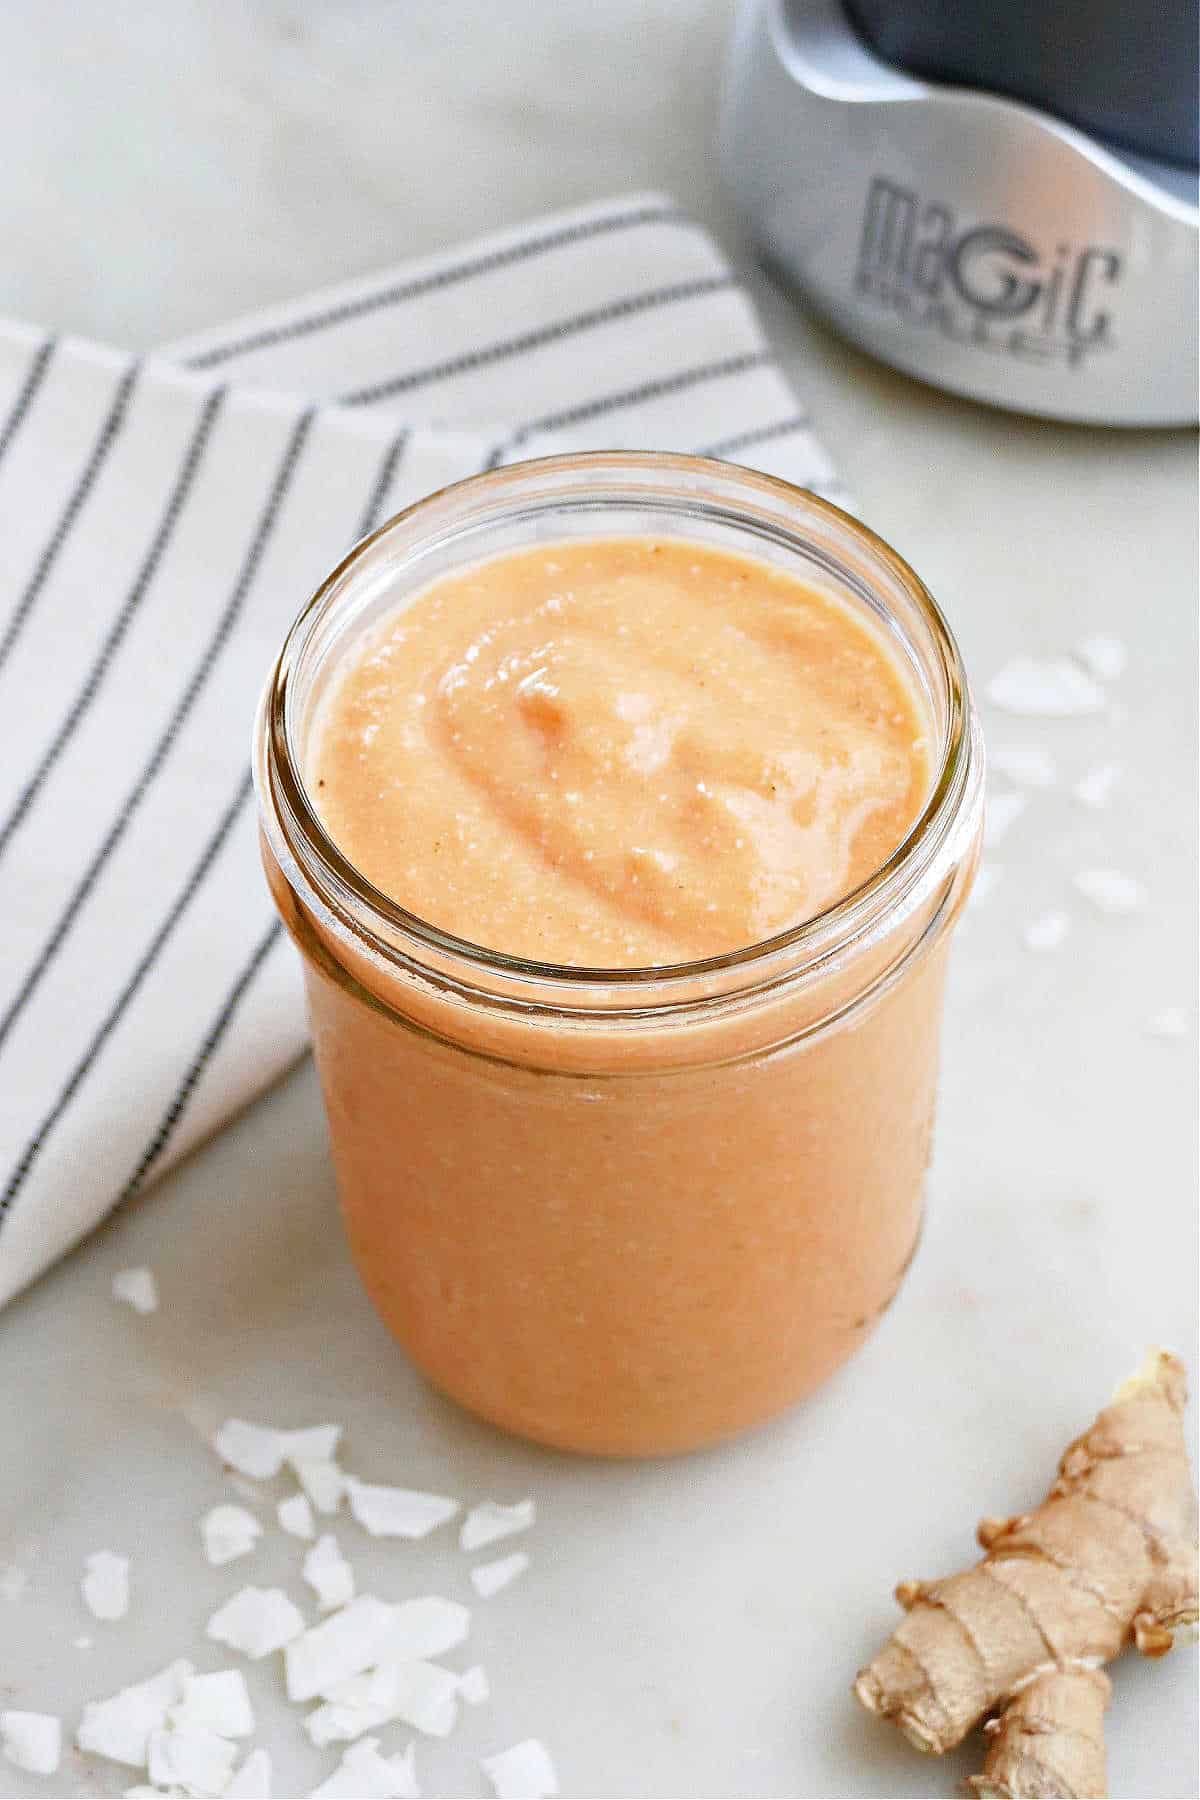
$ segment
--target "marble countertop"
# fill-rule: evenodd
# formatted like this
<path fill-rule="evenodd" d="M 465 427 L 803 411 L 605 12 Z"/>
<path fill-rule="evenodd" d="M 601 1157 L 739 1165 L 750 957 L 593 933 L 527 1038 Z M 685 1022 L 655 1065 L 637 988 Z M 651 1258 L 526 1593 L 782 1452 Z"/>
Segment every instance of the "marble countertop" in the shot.
<path fill-rule="evenodd" d="M 1091 432 L 992 414 L 895 377 L 829 336 L 764 276 L 746 269 L 770 331 L 866 518 L 914 562 L 947 607 L 980 684 L 1012 655 L 1065 651 L 1090 631 L 1115 631 L 1131 650 L 1112 714 L 1080 722 L 986 720 L 993 744 L 1046 746 L 1060 767 L 994 853 L 996 883 L 964 923 L 953 971 L 928 1232 L 903 1296 L 860 1359 L 805 1408 L 739 1445 L 682 1462 L 609 1467 L 539 1452 L 497 1436 L 427 1393 L 361 1298 L 338 1227 L 316 1083 L 308 1065 L 0 1316 L 0 1704 L 60 1711 L 72 1730 L 81 1704 L 186 1653 L 213 1667 L 199 1628 L 233 1581 L 294 1581 L 297 1547 L 278 1535 L 249 1562 L 210 1571 L 197 1554 L 196 1518 L 228 1490 L 201 1436 L 229 1412 L 278 1423 L 343 1420 L 352 1464 L 366 1476 L 475 1497 L 538 1495 L 533 1569 L 509 1592 L 479 1606 L 472 1653 L 490 1668 L 494 1696 L 446 1743 L 418 1747 L 425 1792 L 482 1794 L 476 1755 L 536 1734 L 554 1751 L 566 1795 L 946 1796 L 981 1758 L 977 1743 L 937 1764 L 923 1761 L 849 1699 L 851 1676 L 892 1626 L 894 1581 L 946 1572 L 972 1557 L 975 1519 L 1035 1501 L 1064 1446 L 1153 1341 L 1195 1353 L 1195 447 L 1184 434 Z M 724 0 L 515 1 L 415 9 L 380 0 L 87 8 L 48 0 L 8 10 L 1 75 L 0 308 L 140 348 L 249 308 L 553 206 L 637 186 L 669 188 L 736 253 L 739 235 L 712 168 L 714 87 L 729 16 Z M 1108 1727 L 1113 1794 L 1169 1797 L 1197 1791 L 1195 1660 L 1122 1664 Z M 363 1587 L 470 1594 L 455 1548 L 390 1549 L 344 1530 Z M 281 1794 L 305 1793 L 335 1760 L 309 1749 L 265 1664 L 250 1676 Z M 90 1621 L 77 1594 L 84 1554 L 105 1545 L 134 1557 L 134 1608 L 120 1626 Z M 1071 892 L 1073 871 L 1116 866 L 1145 881 L 1150 902 L 1135 918 L 1102 918 Z M 120 1793 L 121 1771 L 66 1758 L 58 1777 L 38 1781 L 0 1762 L 0 1796 Z M 142 1319 L 108 1297 L 114 1271 L 140 1262 L 156 1269 L 163 1307 Z M 1109 809 L 1092 813 L 1070 797 L 1070 782 L 1104 759 L 1123 770 Z M 1061 904 L 1072 928 L 1059 951 L 1032 955 L 1021 940 L 1031 919 Z M 1147 1023 L 1165 1007 L 1185 1009 L 1186 1035 L 1157 1039 Z"/>

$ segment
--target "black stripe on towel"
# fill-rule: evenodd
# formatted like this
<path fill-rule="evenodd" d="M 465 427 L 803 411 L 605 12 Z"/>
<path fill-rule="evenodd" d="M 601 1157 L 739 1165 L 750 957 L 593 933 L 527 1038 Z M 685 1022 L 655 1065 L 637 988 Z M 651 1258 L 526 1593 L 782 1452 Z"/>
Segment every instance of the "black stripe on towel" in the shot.
<path fill-rule="evenodd" d="M 188 499 L 225 394 L 225 388 L 217 388 L 207 398 L 189 440 L 163 512 L 135 580 L 115 618 L 85 678 L 48 747 L 0 829 L 0 857 L 38 795 L 39 790 L 90 709 L 107 672 L 151 584 Z"/>
<path fill-rule="evenodd" d="M 774 423 L 750 429 L 708 445 L 698 450 L 696 454 L 711 458 L 727 460 L 735 457 L 745 450 L 761 446 L 807 430 L 810 424 L 809 415 L 799 413 Z"/>
<path fill-rule="evenodd" d="M 34 400 L 46 375 L 56 343 L 55 338 L 49 337 L 44 340 L 35 353 L 23 384 L 0 430 L 0 460 L 2 460 L 21 425 L 30 412 Z"/>
<path fill-rule="evenodd" d="M 164 1153 L 206 1069 L 225 1036 L 253 982 L 283 932 L 281 922 L 276 918 L 261 936 L 228 991 L 200 1045 L 163 1114 L 159 1124 L 120 1195 L 118 1204 L 135 1197 Z M 407 426 L 394 437 L 384 454 L 356 532 L 356 541 L 370 534 L 380 522 L 386 500 L 412 434 Z"/>
<path fill-rule="evenodd" d="M 403 428 L 391 443 L 385 453 L 354 537 L 355 542 L 369 535 L 381 521 L 386 500 L 399 467 L 404 457 L 411 434 L 409 428 Z"/>
<path fill-rule="evenodd" d="M 188 359 L 187 366 L 205 370 L 230 359 L 345 324 L 373 313 L 591 239 L 651 224 L 691 224 L 677 208 L 669 205 L 647 205 L 558 228 L 464 260 L 325 308 L 317 313 L 260 328 L 228 343 L 205 350 Z"/>
<path fill-rule="evenodd" d="M 767 351 L 757 351 L 686 368 L 667 376 L 647 381 L 629 389 L 613 391 L 524 423 L 493 452 L 486 467 L 497 467 L 535 436 L 570 428 L 627 409 L 719 380 L 726 379 L 773 365 L 774 359 Z"/>
<path fill-rule="evenodd" d="M 255 977 L 281 935 L 281 922 L 276 918 L 259 940 L 231 986 L 137 1165 L 121 1193 L 118 1203 L 130 1199 L 138 1192 L 170 1141 L 206 1068 L 221 1042 Z"/>
<path fill-rule="evenodd" d="M 11 1172 L 0 1198 L 0 1227 L 63 1116 L 130 1005 L 178 923 L 205 882 L 253 788 L 249 771 L 242 774 L 234 795 L 136 965 L 75 1066 Z"/>
<path fill-rule="evenodd" d="M 618 321 L 734 288 L 733 276 L 723 273 L 684 281 L 630 295 L 517 335 L 337 396 L 341 405 L 372 404 L 459 375 L 497 364 Z"/>
<path fill-rule="evenodd" d="M 84 467 L 51 535 L 44 548 L 0 640 L 0 670 L 4 666 L 36 601 L 119 434 L 126 417 L 132 389 L 141 365 L 135 362 L 128 367 L 118 383 L 111 403 Z"/>
<path fill-rule="evenodd" d="M 27 974 L 0 1022 L 0 1048 L 51 964 L 163 764 L 234 627 L 253 582 L 285 496 L 297 468 L 315 414 L 311 408 L 295 424 L 272 482 L 229 600 L 161 736 Z"/>

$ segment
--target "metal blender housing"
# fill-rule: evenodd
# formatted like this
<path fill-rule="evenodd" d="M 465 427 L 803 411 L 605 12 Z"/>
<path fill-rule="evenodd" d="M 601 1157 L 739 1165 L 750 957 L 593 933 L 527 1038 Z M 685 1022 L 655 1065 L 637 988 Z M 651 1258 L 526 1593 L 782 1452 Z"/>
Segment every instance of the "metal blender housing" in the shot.
<path fill-rule="evenodd" d="M 1183 56 L 1178 89 L 1157 109 L 1143 93 L 1120 143 L 1086 129 L 1088 84 L 1073 119 L 1007 93 L 915 73 L 880 54 L 867 29 L 837 0 L 746 0 L 738 16 L 723 100 L 720 155 L 724 174 L 759 248 L 839 331 L 890 364 L 941 387 L 1002 407 L 1079 422 L 1149 426 L 1193 423 L 1197 418 L 1198 205 L 1195 168 L 1162 155 L 1165 122 L 1194 110 L 1192 70 Z M 1077 48 L 1080 60 L 1114 54 L 1114 44 L 1090 32 Z M 884 0 L 854 0 L 869 25 L 890 22 Z M 893 31 L 899 43 L 916 43 L 932 9 L 911 8 L 918 34 Z M 1012 38 L 1001 45 L 1011 71 L 995 78 L 1012 88 Z M 1104 70 L 1091 70 L 1091 93 L 1104 93 Z M 1153 14 L 1141 14 L 1143 30 L 1156 30 Z"/>

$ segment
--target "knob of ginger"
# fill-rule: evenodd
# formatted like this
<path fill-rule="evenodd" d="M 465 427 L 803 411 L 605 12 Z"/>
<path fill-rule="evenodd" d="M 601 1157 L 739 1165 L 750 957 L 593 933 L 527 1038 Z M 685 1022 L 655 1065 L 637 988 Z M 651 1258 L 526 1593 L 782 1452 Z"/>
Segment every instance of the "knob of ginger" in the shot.
<path fill-rule="evenodd" d="M 896 1591 L 907 1616 L 879 1655 L 857 1676 L 855 1693 L 866 1708 L 896 1723 L 917 1749 L 939 1755 L 959 1743 L 978 1721 L 1002 1710 L 979 1794 L 1093 1796 L 1105 1793 L 1102 1720 L 1108 1681 L 1087 1679 L 1131 1643 L 1147 1656 L 1160 1656 L 1197 1623 L 1197 1512 L 1182 1426 L 1187 1378 L 1178 1358 L 1157 1350 L 1061 1459 L 1057 1481 L 1035 1512 L 980 1523 L 978 1536 L 987 1555 L 973 1568 L 934 1582 L 905 1582 Z"/>
<path fill-rule="evenodd" d="M 1041 1672 L 1013 1698 L 1001 1717 L 984 1727 L 993 1739 L 982 1774 L 969 1778 L 966 1786 L 978 1800 L 1028 1800 L 1049 1796 L 1104 1796 L 1108 1790 L 1102 1719 L 1111 1695 L 1111 1683 L 1102 1671 L 1081 1666 Z"/>

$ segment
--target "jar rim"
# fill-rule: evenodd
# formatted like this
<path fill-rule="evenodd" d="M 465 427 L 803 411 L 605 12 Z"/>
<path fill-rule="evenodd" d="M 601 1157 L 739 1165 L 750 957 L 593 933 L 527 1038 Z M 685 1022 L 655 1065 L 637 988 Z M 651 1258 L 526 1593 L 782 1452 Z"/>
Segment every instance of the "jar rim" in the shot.
<path fill-rule="evenodd" d="M 931 593 L 905 560 L 874 531 L 834 504 L 783 479 L 712 458 L 664 452 L 618 450 L 570 453 L 502 465 L 437 489 L 396 514 L 355 544 L 318 587 L 290 628 L 264 690 L 255 727 L 254 770 L 263 822 L 274 852 L 304 878 L 309 891 L 377 954 L 418 974 L 432 973 L 421 952 L 449 960 L 458 975 L 501 978 L 511 990 L 538 990 L 540 1003 L 573 1009 L 591 988 L 615 991 L 631 1007 L 656 1006 L 699 982 L 746 974 L 751 988 L 779 972 L 811 972 L 867 935 L 881 917 L 929 892 L 934 868 L 954 861 L 963 815 L 982 794 L 982 747 L 965 669 L 953 632 Z M 696 494 L 731 486 L 748 505 L 753 496 L 785 508 L 793 523 L 775 536 L 805 549 L 804 521 L 835 529 L 890 576 L 914 604 L 945 683 L 946 717 L 941 753 L 925 803 L 906 834 L 882 865 L 851 891 L 802 922 L 743 947 L 680 963 L 611 968 L 544 962 L 474 943 L 416 914 L 375 886 L 344 854 L 325 828 L 308 794 L 293 734 L 292 698 L 299 656 L 371 551 L 427 515 L 431 518 L 472 500 L 495 501 L 495 517 L 505 517 L 504 494 L 520 506 L 519 484 L 540 478 L 591 476 L 613 504 L 647 505 L 650 489 L 605 490 L 604 483 L 653 472 L 695 482 Z M 737 498 L 713 515 L 741 523 Z"/>

